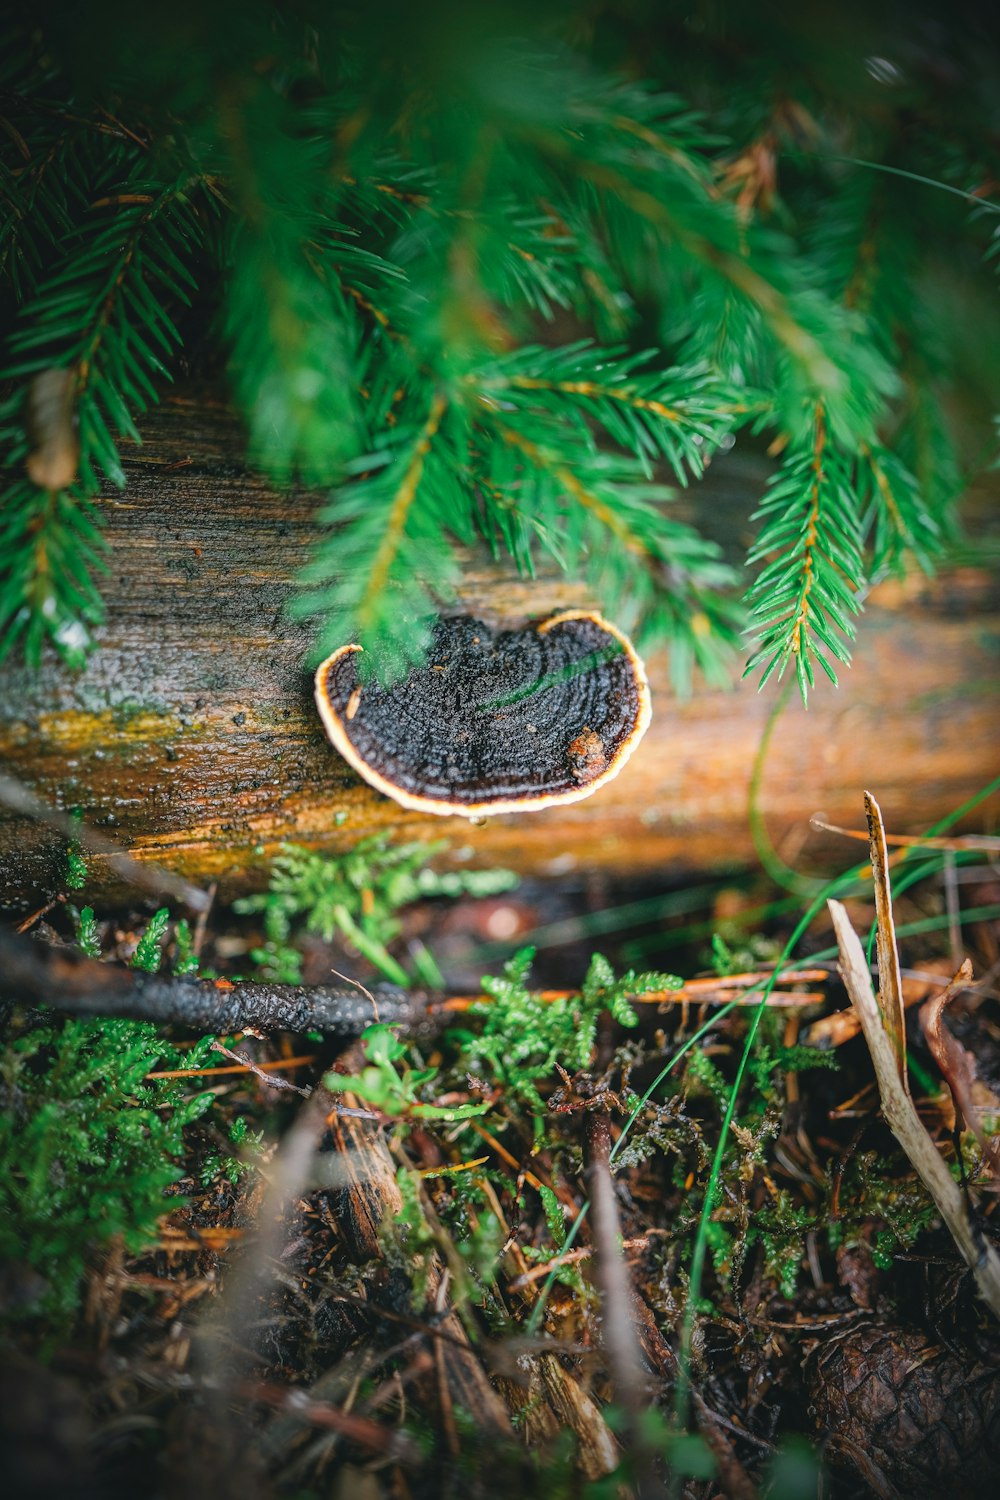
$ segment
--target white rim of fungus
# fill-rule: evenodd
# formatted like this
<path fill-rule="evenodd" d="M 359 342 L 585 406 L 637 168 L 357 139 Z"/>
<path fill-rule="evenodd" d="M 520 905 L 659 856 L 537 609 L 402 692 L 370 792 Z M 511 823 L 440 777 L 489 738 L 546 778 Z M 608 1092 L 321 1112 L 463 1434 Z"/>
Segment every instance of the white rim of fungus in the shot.
<path fill-rule="evenodd" d="M 371 786 L 407 809 L 442 816 L 459 816 L 469 818 L 534 810 L 576 802 L 590 796 L 616 777 L 627 762 L 649 726 L 652 711 L 649 687 L 644 665 L 627 636 L 597 612 L 579 609 L 562 611 L 534 627 L 542 636 L 558 625 L 577 619 L 592 621 L 620 643 L 632 667 L 638 695 L 638 710 L 633 727 L 608 766 L 585 785 L 560 792 L 513 798 L 494 798 L 475 803 L 457 803 L 401 789 L 362 759 L 347 734 L 343 719 L 331 702 L 326 683 L 330 668 L 347 654 L 364 650 L 359 644 L 349 644 L 339 648 L 322 662 L 315 673 L 315 701 L 327 735 L 338 752 Z"/>

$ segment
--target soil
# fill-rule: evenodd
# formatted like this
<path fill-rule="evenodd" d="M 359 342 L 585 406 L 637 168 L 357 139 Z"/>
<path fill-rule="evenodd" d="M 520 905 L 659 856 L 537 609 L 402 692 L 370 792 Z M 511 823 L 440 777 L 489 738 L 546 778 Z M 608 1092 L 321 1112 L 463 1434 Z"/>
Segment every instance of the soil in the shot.
<path fill-rule="evenodd" d="M 364 1098 L 321 1086 L 327 1069 L 355 1075 L 365 1063 L 358 1046 L 280 1035 L 231 1044 L 264 1069 L 191 1080 L 219 1090 L 210 1125 L 191 1127 L 184 1175 L 148 1253 L 129 1257 L 116 1242 L 93 1259 L 79 1319 L 60 1333 L 18 1313 L 36 1292 L 29 1267 L 6 1267 L 0 1297 L 7 1328 L 0 1382 L 8 1495 L 422 1498 L 495 1494 L 726 1497 L 923 1497 L 954 1483 L 969 1497 L 994 1495 L 1000 1471 L 1000 1331 L 882 1119 L 865 1044 L 838 1015 L 847 1002 L 831 963 L 828 981 L 780 985 L 761 1027 L 769 1065 L 749 1069 L 735 1114 L 698 1297 L 691 1292 L 692 1252 L 712 1154 L 753 1011 L 740 1005 L 721 1017 L 641 1111 L 626 1148 L 608 1165 L 638 1094 L 720 1006 L 693 1000 L 642 1005 L 636 1029 L 603 1020 L 588 1067 L 545 1077 L 543 1128 L 534 1140 L 526 1111 L 500 1086 L 453 1072 L 457 1044 L 442 1036 L 423 1042 L 410 1063 L 440 1070 L 431 1092 L 441 1109 L 490 1097 L 488 1122 L 410 1116 L 394 1121 Z M 602 883 L 591 888 L 528 881 L 508 896 L 410 907 L 397 950 L 426 941 L 458 990 L 535 931 L 543 939 L 532 983 L 578 987 L 596 945 L 620 968 L 632 961 L 693 975 L 707 960 L 696 922 L 723 929 L 766 893 L 752 882 L 706 889 L 693 921 L 682 892 Z M 979 981 L 949 1004 L 947 1024 L 974 1059 L 982 1099 L 1000 1085 L 996 987 L 1000 924 L 978 919 L 963 932 Z M 917 1003 L 909 1009 L 911 1066 L 920 1115 L 948 1158 L 961 1147 L 981 1235 L 997 1239 L 994 1186 L 968 1135 L 959 1139 L 951 1098 L 923 1038 Z M 204 1177 L 224 1122 L 245 1113 L 267 1142 L 249 1173 Z M 903 943 L 910 1001 L 931 993 L 953 970 L 954 957 L 934 934 Z M 205 960 L 236 971 L 260 933 L 222 912 L 209 921 Z M 312 939 L 306 946 L 306 982 L 339 970 L 366 976 L 358 956 Z M 930 881 L 899 900 L 898 926 L 944 910 L 947 893 Z M 737 957 L 763 973 L 788 933 L 777 916 Z M 961 902 L 982 911 L 1000 894 L 987 866 L 961 885 Z M 564 1234 L 587 1198 L 592 1208 L 551 1286 L 546 1277 Z M 814 1041 L 837 1066 L 798 1067 Z M 830 945 L 822 921 L 805 938 L 806 955 Z M 309 1098 L 267 1084 L 267 1072 L 313 1090 Z M 780 990 L 814 998 L 782 1004 Z M 130 922 L 116 929 L 127 951 Z"/>

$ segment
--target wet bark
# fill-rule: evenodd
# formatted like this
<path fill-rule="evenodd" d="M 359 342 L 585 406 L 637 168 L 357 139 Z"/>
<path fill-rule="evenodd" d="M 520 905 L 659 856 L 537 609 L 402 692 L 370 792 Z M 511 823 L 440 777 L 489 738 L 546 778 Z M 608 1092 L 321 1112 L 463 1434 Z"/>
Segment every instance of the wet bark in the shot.
<path fill-rule="evenodd" d="M 82 815 L 142 860 L 157 861 L 197 882 L 220 881 L 224 896 L 262 881 L 267 859 L 285 839 L 335 850 L 381 828 L 451 838 L 456 857 L 561 875 L 578 866 L 630 873 L 737 865 L 754 857 L 746 810 L 752 762 L 774 696 L 745 683 L 729 693 L 699 689 L 688 703 L 675 700 L 662 652 L 650 659 L 654 725 L 619 778 L 582 804 L 490 819 L 484 826 L 405 812 L 363 784 L 329 746 L 312 703 L 308 627 L 290 622 L 285 607 L 314 533 L 315 494 L 280 494 L 244 467 L 240 427 L 217 398 L 188 390 L 146 419 L 143 446 L 128 454 L 128 488 L 104 501 L 111 565 L 105 588 L 109 614 L 87 669 L 75 675 L 50 658 L 36 676 L 9 662 L 0 669 L 0 763 L 51 803 Z M 773 738 L 760 801 L 773 837 L 819 846 L 807 823 L 814 810 L 856 826 L 863 786 L 876 791 L 893 831 L 922 828 L 972 794 L 995 773 L 998 706 L 996 665 L 1000 634 L 997 580 L 984 569 L 968 568 L 909 593 L 890 587 L 871 599 L 861 624 L 855 663 L 838 692 L 820 685 L 808 714 L 793 702 Z M 0 902 L 22 907 L 61 887 L 64 836 L 35 821 L 0 809 Z M 525 582 L 471 558 L 462 584 L 466 606 L 493 619 L 522 619 L 594 600 L 580 587 L 554 577 Z M 739 546 L 762 481 L 761 467 L 722 459 L 684 501 Z M 88 894 L 107 900 L 124 894 L 120 875 L 95 855 Z"/>

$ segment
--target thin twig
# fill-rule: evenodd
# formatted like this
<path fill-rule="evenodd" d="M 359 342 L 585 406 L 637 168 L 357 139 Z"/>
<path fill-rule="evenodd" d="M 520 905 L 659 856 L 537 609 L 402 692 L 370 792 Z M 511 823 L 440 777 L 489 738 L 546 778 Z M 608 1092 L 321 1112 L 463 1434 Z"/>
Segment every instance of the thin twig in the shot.
<path fill-rule="evenodd" d="M 695 1003 L 703 1004 L 759 1004 L 759 996 L 751 995 L 745 1000 L 734 997 L 734 991 L 751 990 L 762 987 L 772 978 L 770 969 L 760 970 L 722 976 L 706 976 L 686 981 L 674 989 L 650 991 L 629 995 L 632 1003 L 653 1005 Z M 773 980 L 775 984 L 819 983 L 827 981 L 830 976 L 828 969 L 816 967 L 807 969 L 791 969 L 783 971 Z M 452 996 L 432 1002 L 431 1009 L 460 1012 L 482 1004 L 489 1004 L 489 997 L 480 994 Z M 769 1004 L 811 1004 L 825 998 L 813 992 L 797 991 L 769 995 Z M 549 990 L 538 991 L 539 999 L 549 1002 L 572 998 L 579 994 L 578 990 Z"/>
<path fill-rule="evenodd" d="M 238 1387 L 238 1394 L 243 1401 L 265 1404 L 301 1420 L 304 1424 L 332 1431 L 367 1449 L 408 1465 L 419 1466 L 423 1461 L 423 1455 L 417 1443 L 409 1434 L 383 1425 L 368 1416 L 344 1411 L 328 1402 L 315 1399 L 308 1391 L 260 1381 L 245 1381 Z"/>
<path fill-rule="evenodd" d="M 309 1098 L 312 1090 L 295 1084 L 279 1075 L 275 1075 L 267 1072 L 247 1055 L 235 1052 L 216 1039 L 211 1043 L 211 1049 L 231 1059 L 253 1074 L 268 1086 L 275 1089 L 293 1091 L 305 1098 Z"/>
<path fill-rule="evenodd" d="M 249 1071 L 262 1072 L 275 1069 L 287 1069 L 309 1065 L 316 1061 L 315 1053 L 306 1055 L 257 1064 L 251 1069 L 248 1063 L 230 1066 L 155 1070 L 145 1075 L 146 1080 L 191 1077 L 204 1077 L 239 1074 Z"/>
<path fill-rule="evenodd" d="M 621 1247 L 622 1236 L 614 1183 L 610 1165 L 611 1135 L 608 1114 L 600 1109 L 587 1114 L 585 1139 L 592 1233 L 597 1253 L 596 1262 L 603 1303 L 603 1337 L 614 1382 L 617 1404 L 623 1409 L 629 1429 L 627 1434 L 637 1472 L 636 1495 L 642 1500 L 665 1495 L 665 1489 L 653 1472 L 651 1447 L 642 1437 L 642 1415 L 650 1404 L 650 1380 L 643 1359 L 632 1305 L 633 1295 Z"/>
<path fill-rule="evenodd" d="M 44 917 L 56 906 L 65 902 L 66 897 L 61 894 L 50 899 L 41 907 L 35 910 L 21 921 L 15 929 L 17 933 L 22 934 L 27 932 L 40 920 Z"/>
<path fill-rule="evenodd" d="M 1000 851 L 1000 838 L 981 835 L 955 835 L 948 837 L 921 835 L 892 835 L 886 834 L 886 844 L 906 850 L 930 848 L 948 851 L 963 851 L 970 850 L 992 852 Z M 830 822 L 821 814 L 813 814 L 809 820 L 810 826 L 813 830 L 828 832 L 857 841 L 868 842 L 870 838 L 869 832 L 861 829 L 850 829 Z"/>
<path fill-rule="evenodd" d="M 507 1283 L 508 1290 L 515 1291 L 531 1285 L 544 1277 L 552 1270 L 566 1265 L 575 1264 L 590 1258 L 594 1253 L 594 1246 L 584 1246 L 557 1255 L 546 1261 L 537 1264 Z M 621 1246 L 622 1250 L 645 1248 L 649 1245 L 649 1235 L 642 1235 L 622 1242 Z"/>
<path fill-rule="evenodd" d="M 205 902 L 198 914 L 192 936 L 191 951 L 195 958 L 200 958 L 202 949 L 206 934 L 208 918 L 218 890 L 217 882 L 213 881 L 208 887 Z"/>

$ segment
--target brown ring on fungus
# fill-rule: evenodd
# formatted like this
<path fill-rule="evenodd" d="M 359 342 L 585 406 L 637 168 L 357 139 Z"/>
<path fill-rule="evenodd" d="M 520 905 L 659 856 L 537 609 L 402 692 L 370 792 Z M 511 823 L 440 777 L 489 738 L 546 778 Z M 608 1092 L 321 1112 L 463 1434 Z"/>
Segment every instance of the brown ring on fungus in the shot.
<path fill-rule="evenodd" d="M 443 617 L 437 623 L 425 664 L 390 686 L 358 681 L 356 643 L 341 647 L 321 664 L 315 675 L 315 698 L 326 732 L 337 750 L 369 784 L 407 808 L 442 815 L 476 816 L 533 810 L 577 801 L 592 794 L 619 773 L 650 722 L 650 696 L 643 664 L 626 636 L 595 612 L 566 611 L 519 630 L 500 630 L 471 617 Z"/>

